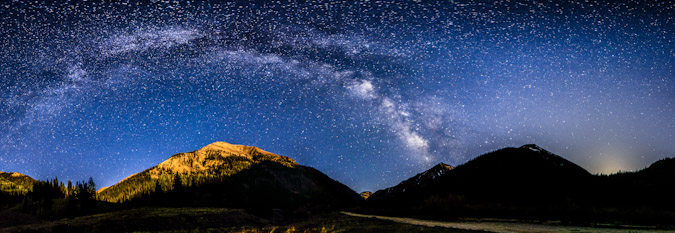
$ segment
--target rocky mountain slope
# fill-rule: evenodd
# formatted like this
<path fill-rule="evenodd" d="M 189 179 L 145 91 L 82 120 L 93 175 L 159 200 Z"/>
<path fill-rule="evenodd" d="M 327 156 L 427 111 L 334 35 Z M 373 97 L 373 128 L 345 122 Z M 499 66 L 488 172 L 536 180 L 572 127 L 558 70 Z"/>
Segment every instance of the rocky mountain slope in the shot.
<path fill-rule="evenodd" d="M 288 157 L 274 154 L 255 147 L 240 145 L 235 145 L 224 142 L 215 142 L 193 152 L 181 153 L 172 156 L 164 162 L 139 173 L 132 175 L 112 186 L 99 189 L 98 196 L 100 200 L 111 202 L 123 202 L 157 190 L 167 191 L 173 188 L 177 175 L 183 185 L 190 186 L 217 181 L 221 179 L 235 174 L 243 170 L 251 168 L 252 165 L 267 161 L 278 163 L 284 166 L 293 167 L 299 165 Z"/>
<path fill-rule="evenodd" d="M 263 208 L 267 207 L 294 208 L 301 205 L 323 208 L 329 206 L 349 206 L 361 201 L 359 195 L 352 190 L 315 169 L 300 165 L 289 157 L 274 154 L 255 147 L 231 144 L 223 142 L 215 142 L 193 152 L 176 154 L 158 165 L 133 175 L 110 187 L 99 190 L 98 199 L 110 202 L 122 202 L 129 201 L 175 203 L 186 205 L 229 206 L 246 208 L 254 206 Z"/>

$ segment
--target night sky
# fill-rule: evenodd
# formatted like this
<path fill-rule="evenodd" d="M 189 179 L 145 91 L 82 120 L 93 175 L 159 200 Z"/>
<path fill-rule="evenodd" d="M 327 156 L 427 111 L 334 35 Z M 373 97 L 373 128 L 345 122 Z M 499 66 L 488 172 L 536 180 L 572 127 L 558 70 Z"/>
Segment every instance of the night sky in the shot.
<path fill-rule="evenodd" d="M 160 163 L 175 153 L 192 151 L 215 141 L 254 146 L 293 158 L 301 164 L 312 166 L 357 191 L 376 190 L 389 187 L 440 162 L 458 165 L 478 155 L 504 147 L 535 143 L 576 163 L 596 174 L 640 169 L 661 158 L 675 155 L 675 11 L 673 2 L 646 1 L 546 3 L 513 0 L 493 4 L 480 1 L 316 1 L 309 3 L 262 1 L 255 3 L 201 3 L 178 1 L 148 1 L 144 3 L 103 3 L 92 1 L 61 3 L 35 3 L 43 1 L 1 1 L 0 9 L 0 171 L 16 171 L 41 179 L 53 178 L 79 180 L 92 176 L 100 187 L 109 186 L 130 175 Z"/>

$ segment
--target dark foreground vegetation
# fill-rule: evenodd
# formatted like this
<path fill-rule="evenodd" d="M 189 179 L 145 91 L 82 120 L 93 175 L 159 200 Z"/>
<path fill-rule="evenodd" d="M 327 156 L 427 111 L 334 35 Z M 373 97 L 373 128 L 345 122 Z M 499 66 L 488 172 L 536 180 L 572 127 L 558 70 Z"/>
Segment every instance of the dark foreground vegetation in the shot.
<path fill-rule="evenodd" d="M 18 209 L 23 213 L 33 215 L 40 218 L 47 219 L 56 219 L 66 217 L 71 217 L 89 214 L 96 212 L 96 191 L 94 181 L 90 178 L 87 182 L 83 181 L 74 183 L 67 181 L 67 183 L 59 182 L 58 178 L 48 181 L 27 180 L 14 186 L 14 190 L 22 190 L 20 191 L 0 191 L 1 196 L 0 208 L 5 209 L 13 208 Z M 10 224 L 12 223 L 0 223 L 0 226 Z M 4 179 L 6 181 L 12 179 Z"/>
<path fill-rule="evenodd" d="M 283 210 L 286 214 L 301 215 L 309 215 L 313 213 L 329 210 L 348 209 L 360 205 L 363 200 L 353 191 L 346 186 L 333 180 L 324 174 L 313 168 L 302 166 L 287 167 L 273 162 L 262 162 L 231 176 L 223 178 L 215 182 L 202 183 L 198 186 L 183 186 L 180 176 L 175 176 L 172 189 L 165 191 L 160 188 L 125 203 L 138 206 L 182 206 L 242 208 L 261 211 L 261 213 L 268 212 L 272 209 Z"/>

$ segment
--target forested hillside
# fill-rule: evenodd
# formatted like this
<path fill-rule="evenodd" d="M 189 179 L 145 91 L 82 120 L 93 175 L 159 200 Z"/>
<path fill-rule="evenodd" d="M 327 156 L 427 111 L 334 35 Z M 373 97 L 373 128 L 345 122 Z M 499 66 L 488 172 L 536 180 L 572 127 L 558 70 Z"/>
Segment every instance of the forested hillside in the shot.
<path fill-rule="evenodd" d="M 223 142 L 216 142 L 193 152 L 181 153 L 172 156 L 167 160 L 155 166 L 133 175 L 110 187 L 99 190 L 98 198 L 103 201 L 114 202 L 122 202 L 143 196 L 158 191 L 170 191 L 176 186 L 176 182 L 180 182 L 180 187 L 197 187 L 203 184 L 220 182 L 233 175 L 250 168 L 254 165 L 266 161 L 274 162 L 289 167 L 297 166 L 296 162 L 289 157 L 277 155 L 254 147 L 235 145 Z"/>

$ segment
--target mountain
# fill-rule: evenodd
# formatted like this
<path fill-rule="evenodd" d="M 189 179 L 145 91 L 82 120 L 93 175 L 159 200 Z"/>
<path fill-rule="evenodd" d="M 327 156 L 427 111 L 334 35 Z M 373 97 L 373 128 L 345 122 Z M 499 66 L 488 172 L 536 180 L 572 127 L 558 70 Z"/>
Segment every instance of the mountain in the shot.
<path fill-rule="evenodd" d="M 656 210 L 675 210 L 675 190 L 671 187 L 675 187 L 675 158 L 666 158 L 656 162 L 641 170 L 633 172 L 622 172 L 610 175 L 598 175 L 595 179 L 593 185 L 596 189 L 595 195 L 596 203 L 603 206 L 614 206 L 619 202 L 623 206 L 637 209 L 640 208 L 648 208 Z"/>
<path fill-rule="evenodd" d="M 450 186 L 441 188 L 441 190 L 448 191 L 465 195 L 471 201 L 527 204 L 541 205 L 564 200 L 570 196 L 575 195 L 576 187 L 585 186 L 592 176 L 589 172 L 577 165 L 561 157 L 551 153 L 536 145 L 531 144 L 516 148 L 506 148 L 480 156 L 458 167 L 439 180 L 440 183 L 452 184 Z"/>
<path fill-rule="evenodd" d="M 14 172 L 9 173 L 0 171 L 0 192 L 13 193 L 24 194 L 31 190 L 33 185 L 37 181 L 30 177 L 20 173 Z"/>
<path fill-rule="evenodd" d="M 429 185 L 434 183 L 433 182 L 436 178 L 440 177 L 453 169 L 454 167 L 443 163 L 439 163 L 433 167 L 406 180 L 393 187 L 387 188 L 383 190 L 378 191 L 373 194 L 368 198 L 372 201 L 377 201 L 383 199 L 399 199 L 407 197 L 411 198 L 417 195 L 416 191 L 421 191 Z"/>
<path fill-rule="evenodd" d="M 666 179 L 672 182 L 675 181 L 675 166 L 675 158 L 665 158 L 655 162 L 646 168 L 641 170 L 637 172 L 640 176 L 652 177 L 657 178 L 668 178 Z"/>
<path fill-rule="evenodd" d="M 99 199 L 110 202 L 121 202 L 129 200 L 159 189 L 167 191 L 173 187 L 176 174 L 180 177 L 181 182 L 189 186 L 216 181 L 224 177 L 230 176 L 264 161 L 269 161 L 278 163 L 288 167 L 298 166 L 296 162 L 288 157 L 274 154 L 255 147 L 240 145 L 235 145 L 224 142 L 214 142 L 196 151 L 176 154 L 159 164 L 146 170 L 128 177 L 113 186 L 103 188 L 99 190 L 98 195 Z"/>
<path fill-rule="evenodd" d="M 437 218 L 476 217 L 552 219 L 579 222 L 607 222 L 616 221 L 639 224 L 656 224 L 671 223 L 675 221 L 675 178 L 675 159 L 669 158 L 658 161 L 646 168 L 635 172 L 624 172 L 611 175 L 593 175 L 581 167 L 534 144 L 530 144 L 515 148 L 505 148 L 479 156 L 453 169 L 445 169 L 440 164 L 393 187 L 375 192 L 366 201 L 367 211 L 388 215 L 418 215 Z"/>
<path fill-rule="evenodd" d="M 367 201 L 371 208 L 396 212 L 396 211 L 440 214 L 451 215 L 464 211 L 475 211 L 508 209 L 513 207 L 544 208 L 568 202 L 581 194 L 579 187 L 587 187 L 592 175 L 581 167 L 559 156 L 553 154 L 536 145 L 531 144 L 516 148 L 505 148 L 479 156 L 453 169 L 449 166 L 440 164 L 403 182 L 396 186 L 375 192 Z"/>
<path fill-rule="evenodd" d="M 255 147 L 231 144 L 223 142 L 215 142 L 196 151 L 176 154 L 160 164 L 133 175 L 112 186 L 99 190 L 98 199 L 110 202 L 121 202 L 130 201 L 166 204 L 223 206 L 234 207 L 261 207 L 296 208 L 300 206 L 309 206 L 319 208 L 344 207 L 356 204 L 361 199 L 357 193 L 313 168 L 300 165 L 289 157 L 274 154 Z"/>

